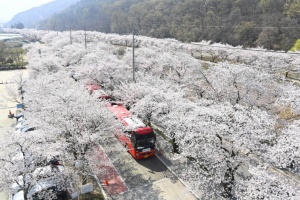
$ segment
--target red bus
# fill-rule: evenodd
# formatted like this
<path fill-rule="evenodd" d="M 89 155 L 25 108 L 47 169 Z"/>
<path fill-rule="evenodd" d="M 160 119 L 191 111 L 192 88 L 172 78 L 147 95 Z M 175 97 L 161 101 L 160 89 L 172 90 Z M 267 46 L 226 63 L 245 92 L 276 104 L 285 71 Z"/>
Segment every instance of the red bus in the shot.
<path fill-rule="evenodd" d="M 144 124 L 139 118 L 132 116 L 130 112 L 120 103 L 109 102 L 105 104 L 109 110 L 121 121 L 126 128 L 124 132 L 116 132 L 115 135 L 127 149 L 130 154 L 136 159 L 142 159 L 154 156 L 155 152 L 154 150 L 155 146 L 156 137 L 151 127 Z"/>

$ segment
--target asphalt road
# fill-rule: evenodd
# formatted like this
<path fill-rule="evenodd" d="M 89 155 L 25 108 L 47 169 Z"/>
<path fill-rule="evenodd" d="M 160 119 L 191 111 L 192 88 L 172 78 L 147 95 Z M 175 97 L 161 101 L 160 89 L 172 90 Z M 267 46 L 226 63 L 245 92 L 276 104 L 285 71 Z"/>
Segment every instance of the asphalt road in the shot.
<path fill-rule="evenodd" d="M 109 197 L 113 199 L 128 200 L 142 199 L 153 200 L 157 200 L 161 199 L 168 200 L 181 200 L 183 199 L 188 200 L 192 200 L 197 199 L 177 178 L 157 157 L 153 157 L 141 160 L 136 160 L 131 156 L 117 139 L 117 137 L 111 136 L 102 139 L 102 146 L 111 163 L 113 164 L 118 173 L 122 178 L 127 188 L 127 190 L 121 193 L 112 195 Z"/>

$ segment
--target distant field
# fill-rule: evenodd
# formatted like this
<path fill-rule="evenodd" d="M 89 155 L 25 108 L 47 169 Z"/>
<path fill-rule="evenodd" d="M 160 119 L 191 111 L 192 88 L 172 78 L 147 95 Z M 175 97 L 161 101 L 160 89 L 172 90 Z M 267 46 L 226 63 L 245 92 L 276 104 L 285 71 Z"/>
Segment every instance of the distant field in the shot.
<path fill-rule="evenodd" d="M 0 34 L 0 40 L 11 39 L 16 38 L 20 38 L 23 37 L 19 34 Z"/>

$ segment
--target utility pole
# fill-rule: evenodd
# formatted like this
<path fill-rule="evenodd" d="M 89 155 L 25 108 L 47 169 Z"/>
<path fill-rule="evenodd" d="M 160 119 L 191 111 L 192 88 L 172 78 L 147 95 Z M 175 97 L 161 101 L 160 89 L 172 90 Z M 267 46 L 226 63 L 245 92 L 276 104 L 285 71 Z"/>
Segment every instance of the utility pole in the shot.
<path fill-rule="evenodd" d="M 72 44 L 72 40 L 71 29 L 70 32 L 70 44 Z"/>
<path fill-rule="evenodd" d="M 135 79 L 135 61 L 134 57 L 135 59 L 134 51 L 134 47 L 135 49 L 134 44 L 134 29 L 133 31 L 132 35 L 133 33 L 132 44 L 133 58 L 133 64 L 132 62 L 133 70 L 133 82 L 135 83 L 136 82 Z"/>
<path fill-rule="evenodd" d="M 86 29 L 85 32 L 85 49 L 87 49 L 87 38 Z"/>

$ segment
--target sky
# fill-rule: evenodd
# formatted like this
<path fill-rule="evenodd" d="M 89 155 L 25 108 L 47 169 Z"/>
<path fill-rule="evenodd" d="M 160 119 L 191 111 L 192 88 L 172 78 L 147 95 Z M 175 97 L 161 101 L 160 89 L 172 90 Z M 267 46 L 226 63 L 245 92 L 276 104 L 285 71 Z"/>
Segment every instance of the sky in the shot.
<path fill-rule="evenodd" d="M 0 22 L 6 22 L 12 19 L 14 15 L 15 15 L 23 11 L 29 10 L 30 9 L 34 7 L 38 7 L 39 6 L 47 3 L 52 1 L 54 0 L 0 0 Z"/>

